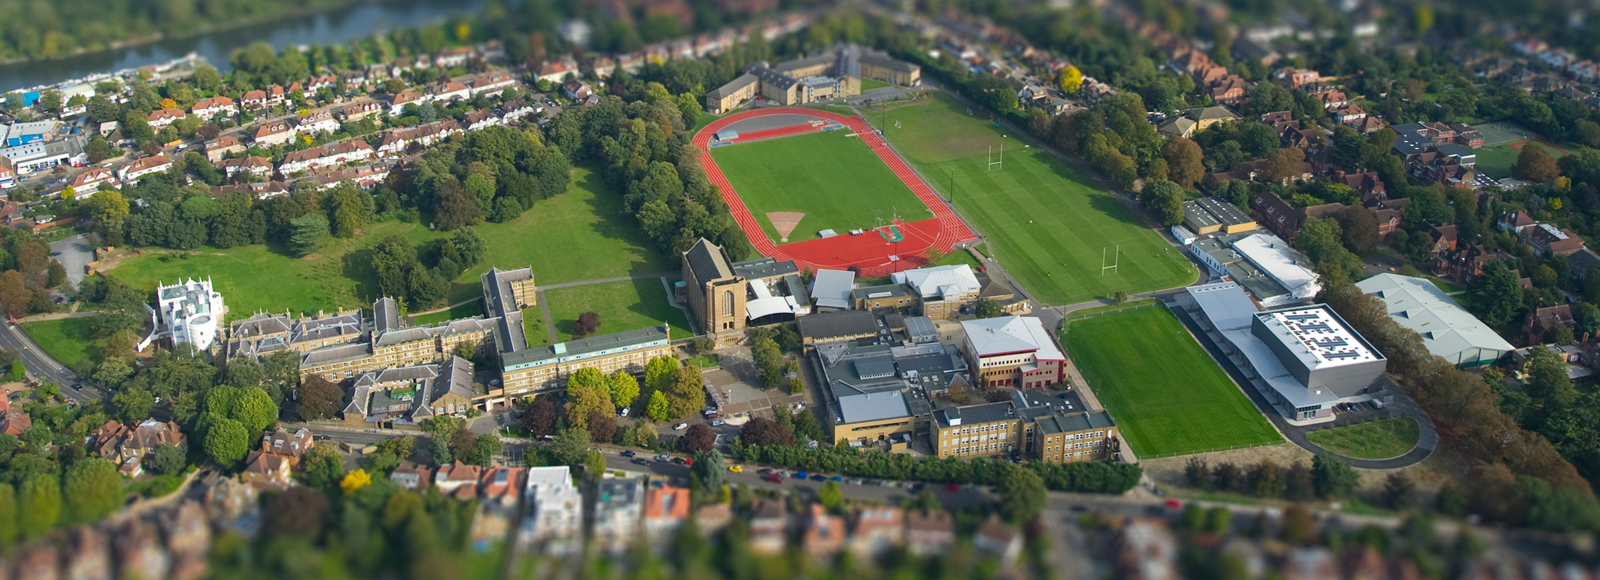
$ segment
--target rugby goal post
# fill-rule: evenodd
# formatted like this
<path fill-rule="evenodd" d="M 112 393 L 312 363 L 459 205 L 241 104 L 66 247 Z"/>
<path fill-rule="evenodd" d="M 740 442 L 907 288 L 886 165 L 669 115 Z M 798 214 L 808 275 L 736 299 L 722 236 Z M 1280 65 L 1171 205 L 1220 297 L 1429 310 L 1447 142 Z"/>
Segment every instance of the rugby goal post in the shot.
<path fill-rule="evenodd" d="M 993 144 L 989 146 L 988 168 L 991 170 L 996 166 L 1001 166 L 1003 161 L 1003 142 L 1001 143 L 998 161 L 996 158 Z"/>
<path fill-rule="evenodd" d="M 1120 263 L 1120 245 L 1118 243 L 1112 257 L 1113 261 L 1108 265 L 1106 261 L 1105 248 L 1102 248 L 1102 276 L 1104 276 L 1106 270 L 1110 270 L 1117 271 L 1118 266 Z"/>

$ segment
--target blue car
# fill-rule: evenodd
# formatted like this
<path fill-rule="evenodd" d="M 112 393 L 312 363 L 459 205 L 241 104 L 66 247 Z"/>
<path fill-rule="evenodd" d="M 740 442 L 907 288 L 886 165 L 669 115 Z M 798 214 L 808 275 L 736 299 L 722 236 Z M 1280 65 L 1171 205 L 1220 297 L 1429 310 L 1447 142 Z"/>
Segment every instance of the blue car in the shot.
<path fill-rule="evenodd" d="M 815 474 L 810 477 L 810 481 L 822 482 L 826 481 L 827 477 L 820 474 Z"/>
<path fill-rule="evenodd" d="M 807 472 L 803 471 L 799 471 L 801 472 L 796 472 L 793 476 L 794 479 L 801 480 L 807 480 Z"/>
<path fill-rule="evenodd" d="M 843 480 L 842 476 L 832 476 L 829 480 L 842 483 L 844 481 Z"/>

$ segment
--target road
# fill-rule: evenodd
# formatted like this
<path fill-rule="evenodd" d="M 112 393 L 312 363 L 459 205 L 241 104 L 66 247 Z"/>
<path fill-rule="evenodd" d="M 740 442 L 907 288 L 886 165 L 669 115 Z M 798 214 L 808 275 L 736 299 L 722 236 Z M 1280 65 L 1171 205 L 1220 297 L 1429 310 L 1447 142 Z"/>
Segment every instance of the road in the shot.
<path fill-rule="evenodd" d="M 105 400 L 103 392 L 89 381 L 85 379 L 81 380 L 70 370 L 51 357 L 40 348 L 13 323 L 6 321 L 0 333 L 0 346 L 17 353 L 29 375 L 40 381 L 52 381 L 60 385 L 63 396 L 81 402 Z M 80 382 L 84 385 L 80 391 L 72 387 Z"/>

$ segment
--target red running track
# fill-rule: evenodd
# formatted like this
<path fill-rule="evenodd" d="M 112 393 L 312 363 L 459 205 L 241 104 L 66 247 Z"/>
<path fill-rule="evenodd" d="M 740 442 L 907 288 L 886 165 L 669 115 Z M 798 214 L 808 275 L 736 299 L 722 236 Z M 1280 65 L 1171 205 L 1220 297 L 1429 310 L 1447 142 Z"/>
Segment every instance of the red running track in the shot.
<path fill-rule="evenodd" d="M 700 130 L 692 141 L 702 150 L 701 163 L 710 182 L 720 188 L 723 197 L 736 221 L 760 254 L 779 260 L 794 260 L 801 269 L 852 269 L 863 277 L 886 276 L 892 272 L 926 265 L 926 248 L 936 247 L 942 252 L 949 252 L 955 244 L 977 238 L 974 234 L 935 193 L 861 119 L 819 110 L 792 108 L 776 108 L 740 113 L 719 119 Z M 934 214 L 934 218 L 912 222 L 896 221 L 895 226 L 905 238 L 897 244 L 888 242 L 874 230 L 858 236 L 845 234 L 829 238 L 778 245 L 768 238 L 753 215 L 711 157 L 710 142 L 714 133 L 734 123 L 760 116 L 781 115 L 803 115 L 836 122 L 854 131 Z M 741 134 L 737 141 L 748 141 L 821 130 L 806 123 L 794 126 Z M 889 258 L 897 254 L 903 258 L 897 262 Z"/>

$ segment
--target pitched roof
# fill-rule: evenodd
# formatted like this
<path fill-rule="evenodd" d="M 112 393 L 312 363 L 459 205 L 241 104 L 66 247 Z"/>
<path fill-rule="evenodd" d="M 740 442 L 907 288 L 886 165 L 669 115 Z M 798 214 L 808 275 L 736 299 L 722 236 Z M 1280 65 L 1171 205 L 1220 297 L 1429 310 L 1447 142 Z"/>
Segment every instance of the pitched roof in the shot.
<path fill-rule="evenodd" d="M 1065 358 L 1050 339 L 1039 318 L 1012 316 L 962 321 L 963 331 L 978 356 L 990 356 L 1009 353 L 1034 352 L 1036 357 L 1042 360 L 1059 360 Z"/>
<path fill-rule="evenodd" d="M 692 275 L 696 278 L 697 283 L 704 284 L 710 281 L 734 276 L 724 249 L 701 237 L 684 255 L 684 259 L 688 261 Z"/>
<path fill-rule="evenodd" d="M 797 318 L 798 332 L 805 338 L 822 339 L 877 333 L 877 322 L 870 312 L 857 310 L 843 310 L 839 311 L 817 313 Z"/>
<path fill-rule="evenodd" d="M 1448 358 L 1469 349 L 1483 349 L 1503 352 L 1513 350 L 1512 346 L 1487 325 L 1460 306 L 1443 291 L 1426 279 L 1389 273 L 1383 273 L 1357 283 L 1358 288 L 1383 300 L 1390 317 L 1400 325 L 1416 332 L 1422 336 L 1424 345 L 1430 353 Z"/>

